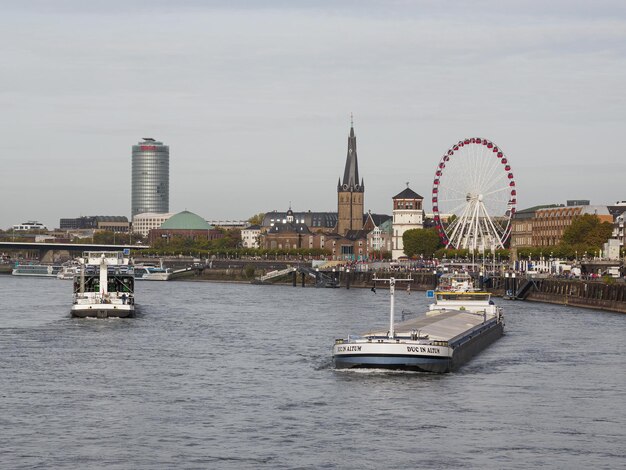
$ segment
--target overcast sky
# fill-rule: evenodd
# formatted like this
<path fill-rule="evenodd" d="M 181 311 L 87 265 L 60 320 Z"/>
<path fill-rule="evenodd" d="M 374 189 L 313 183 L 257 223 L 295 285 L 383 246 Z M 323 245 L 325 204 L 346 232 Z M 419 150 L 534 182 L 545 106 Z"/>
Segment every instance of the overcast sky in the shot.
<path fill-rule="evenodd" d="M 209 219 L 244 219 L 258 212 L 287 209 L 290 202 L 294 210 L 336 211 L 336 182 L 343 173 L 351 111 L 354 115 L 360 173 L 365 181 L 365 209 L 391 214 L 391 198 L 409 183 L 414 190 L 429 199 L 434 171 L 441 155 L 462 137 L 481 136 L 496 142 L 507 154 L 517 181 L 518 208 L 582 198 L 599 205 L 626 199 L 624 143 L 626 125 L 626 1 L 537 1 L 364 1 L 117 1 L 0 1 L 0 229 L 31 219 L 58 228 L 59 218 L 86 215 L 130 215 L 131 198 L 131 146 L 144 137 L 154 137 L 170 146 L 170 211 L 189 210 Z"/>

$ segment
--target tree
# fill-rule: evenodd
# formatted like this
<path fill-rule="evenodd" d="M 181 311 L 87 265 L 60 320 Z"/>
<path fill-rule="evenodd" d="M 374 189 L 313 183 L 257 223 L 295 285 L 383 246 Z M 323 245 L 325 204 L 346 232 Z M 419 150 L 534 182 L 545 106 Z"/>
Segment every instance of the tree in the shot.
<path fill-rule="evenodd" d="M 562 243 L 566 245 L 586 245 L 599 250 L 612 234 L 613 227 L 611 223 L 607 222 L 601 222 L 598 216 L 593 214 L 584 214 L 574 218 L 570 226 L 565 229 L 563 236 Z"/>
<path fill-rule="evenodd" d="M 248 222 L 253 225 L 261 225 L 264 219 L 265 215 L 265 213 L 259 213 L 252 216 L 248 219 Z"/>
<path fill-rule="evenodd" d="M 417 255 L 422 255 L 428 257 L 432 257 L 436 250 L 438 250 L 441 246 L 440 238 L 434 228 L 427 229 L 413 229 L 406 231 L 403 235 L 404 253 L 409 257 L 413 257 Z"/>
<path fill-rule="evenodd" d="M 456 214 L 451 214 L 447 219 L 444 224 L 447 228 L 448 227 L 458 218 Z"/>

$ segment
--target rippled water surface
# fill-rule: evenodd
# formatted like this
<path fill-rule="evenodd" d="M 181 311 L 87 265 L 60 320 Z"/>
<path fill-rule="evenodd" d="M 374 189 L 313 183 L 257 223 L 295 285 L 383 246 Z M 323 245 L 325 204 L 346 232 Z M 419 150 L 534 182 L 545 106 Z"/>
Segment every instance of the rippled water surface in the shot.
<path fill-rule="evenodd" d="M 389 298 L 387 291 L 301 288 L 189 282 L 138 282 L 137 297 L 143 313 L 132 319 L 87 320 L 70 318 L 71 282 L 0 276 L 0 468 L 100 468 L 113 469 L 196 468 L 541 468 L 624 468 L 626 460 L 626 379 L 625 354 L 626 316 L 536 303 L 504 302 L 508 333 L 457 372 L 441 375 L 402 373 L 334 371 L 331 360 L 333 338 L 386 324 Z M 420 311 L 428 304 L 422 292 L 398 293 L 396 309 Z"/>

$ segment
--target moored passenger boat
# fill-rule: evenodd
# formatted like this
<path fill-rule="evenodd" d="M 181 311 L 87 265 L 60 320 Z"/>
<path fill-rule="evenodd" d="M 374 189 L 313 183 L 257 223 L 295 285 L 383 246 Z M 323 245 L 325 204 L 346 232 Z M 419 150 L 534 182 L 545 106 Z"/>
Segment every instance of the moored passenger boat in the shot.
<path fill-rule="evenodd" d="M 389 329 L 385 331 L 373 331 L 366 334 L 336 340 L 333 349 L 334 362 L 337 369 L 354 368 L 370 368 L 393 369 L 440 373 L 451 371 L 464 363 L 502 335 L 504 330 L 504 323 L 502 310 L 491 302 L 490 293 L 474 290 L 470 276 L 444 275 L 440 281 L 440 285 L 434 293 L 435 303 L 430 306 L 429 311 L 410 320 L 394 325 L 394 288 L 397 281 L 393 278 L 389 279 L 391 300 Z"/>
<path fill-rule="evenodd" d="M 71 315 L 77 317 L 96 317 L 100 318 L 115 317 L 128 317 L 133 316 L 135 312 L 133 267 L 129 265 L 129 260 L 120 252 L 88 252 L 81 260 L 81 267 L 78 274 L 74 275 L 74 283 L 73 304 L 71 308 Z"/>
<path fill-rule="evenodd" d="M 56 277 L 58 273 L 62 270 L 62 266 L 56 265 L 28 264 L 16 264 L 12 271 L 12 275 L 19 276 L 51 277 Z"/>
<path fill-rule="evenodd" d="M 162 281 L 168 281 L 171 275 L 171 271 L 167 268 L 145 265 L 139 266 L 134 266 L 134 275 L 136 280 L 145 280 Z"/>

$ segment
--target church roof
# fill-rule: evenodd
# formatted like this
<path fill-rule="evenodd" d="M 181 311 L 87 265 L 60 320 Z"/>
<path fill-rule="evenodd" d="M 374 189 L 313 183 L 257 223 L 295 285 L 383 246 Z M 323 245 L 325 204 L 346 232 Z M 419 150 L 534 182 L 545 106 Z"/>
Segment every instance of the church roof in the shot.
<path fill-rule="evenodd" d="M 347 239 L 353 241 L 361 239 L 366 239 L 367 237 L 367 233 L 369 233 L 365 230 L 348 230 L 344 236 Z"/>
<path fill-rule="evenodd" d="M 189 211 L 182 211 L 166 220 L 160 227 L 160 229 L 181 230 L 209 230 L 211 227 L 203 218 Z"/>
<path fill-rule="evenodd" d="M 278 223 L 272 226 L 267 232 L 268 234 L 289 233 L 309 234 L 311 233 L 306 224 L 298 223 L 294 223 L 286 222 L 284 223 Z"/>
<path fill-rule="evenodd" d="M 403 190 L 403 191 L 392 198 L 393 199 L 423 199 L 423 197 L 416 193 L 408 187 L 407 188 Z"/>
<path fill-rule="evenodd" d="M 393 224 L 393 220 L 390 216 L 390 218 L 381 223 L 378 227 L 382 232 L 385 232 L 392 233 Z"/>
<path fill-rule="evenodd" d="M 309 227 L 313 229 L 332 229 L 337 224 L 337 212 L 314 212 L 308 211 L 306 212 L 293 212 L 294 219 L 298 222 L 304 222 Z M 261 225 L 264 227 L 268 227 L 286 220 L 288 214 L 285 212 L 272 211 L 265 213 L 265 216 Z"/>
<path fill-rule="evenodd" d="M 375 226 L 379 226 L 386 221 L 392 219 L 392 216 L 384 214 L 376 214 L 369 212 L 366 214 L 364 214 L 364 225 L 367 220 L 370 216 Z"/>

